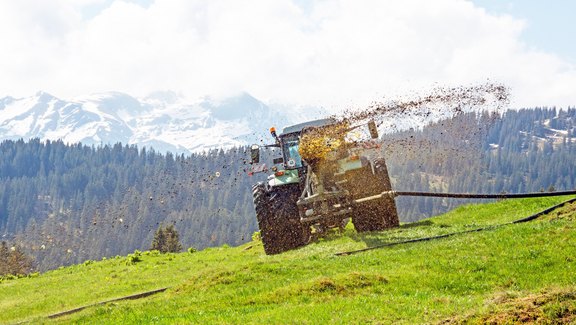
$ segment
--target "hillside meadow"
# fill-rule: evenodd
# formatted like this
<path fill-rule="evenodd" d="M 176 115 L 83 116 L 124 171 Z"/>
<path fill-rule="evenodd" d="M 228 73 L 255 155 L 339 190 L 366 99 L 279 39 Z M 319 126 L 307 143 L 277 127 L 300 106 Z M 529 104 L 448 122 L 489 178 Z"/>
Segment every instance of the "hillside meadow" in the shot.
<path fill-rule="evenodd" d="M 342 233 L 335 232 L 305 247 L 279 255 L 267 256 L 258 240 L 236 247 L 223 246 L 190 253 L 164 254 L 145 252 L 94 261 L 16 279 L 5 279 L 0 282 L 0 323 L 99 323 L 118 324 L 141 323 L 265 323 L 269 324 L 286 323 L 378 323 L 515 323 L 519 322 L 562 323 L 576 322 L 576 203 L 567 204 L 531 222 L 495 227 L 489 230 L 457 235 L 441 239 L 386 247 L 346 256 L 336 256 L 335 253 L 406 240 L 457 232 L 506 223 L 529 215 L 570 198 L 570 197 L 512 200 L 463 206 L 443 215 L 408 224 L 389 231 L 359 235 L 350 227 Z M 115 298 L 163 288 L 168 290 L 143 298 L 98 304 Z M 47 316 L 83 306 L 88 307 L 76 313 L 53 318 Z"/>

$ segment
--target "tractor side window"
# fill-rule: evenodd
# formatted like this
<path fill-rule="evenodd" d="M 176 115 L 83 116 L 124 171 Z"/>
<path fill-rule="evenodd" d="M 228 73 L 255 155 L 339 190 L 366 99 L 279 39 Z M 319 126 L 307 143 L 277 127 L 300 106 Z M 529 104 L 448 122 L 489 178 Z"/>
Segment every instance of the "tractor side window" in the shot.
<path fill-rule="evenodd" d="M 285 150 L 289 159 L 285 162 L 287 166 L 291 168 L 295 168 L 302 167 L 302 160 L 298 150 L 299 150 L 299 144 L 298 140 L 295 140 L 291 141 L 286 141 L 285 144 Z M 295 163 L 291 163 L 291 160 L 295 161 L 293 162 Z"/>

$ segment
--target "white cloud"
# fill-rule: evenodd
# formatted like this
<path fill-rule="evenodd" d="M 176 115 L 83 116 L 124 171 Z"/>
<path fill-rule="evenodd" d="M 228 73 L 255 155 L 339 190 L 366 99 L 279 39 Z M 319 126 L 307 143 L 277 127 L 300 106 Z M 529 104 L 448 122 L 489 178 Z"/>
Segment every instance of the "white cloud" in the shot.
<path fill-rule="evenodd" d="M 303 8 L 301 1 L 271 0 L 157 0 L 149 6 L 141 6 L 134 1 L 116 0 L 106 7 L 107 0 L 21 0 L 0 2 L 0 95 L 24 96 L 41 89 L 64 98 L 98 91 L 115 90 L 141 95 L 157 90 L 170 89 L 194 96 L 223 94 L 247 91 L 260 98 L 292 103 L 333 105 L 337 107 L 353 104 L 361 105 L 367 101 L 436 84 L 446 85 L 467 84 L 491 79 L 511 85 L 516 106 L 555 105 L 576 105 L 576 69 L 552 54 L 534 51 L 519 40 L 526 22 L 507 16 L 494 16 L 464 0 L 413 0 L 399 1 L 317 0 Z M 83 7 L 100 5 L 105 9 L 88 19 L 82 17 Z"/>

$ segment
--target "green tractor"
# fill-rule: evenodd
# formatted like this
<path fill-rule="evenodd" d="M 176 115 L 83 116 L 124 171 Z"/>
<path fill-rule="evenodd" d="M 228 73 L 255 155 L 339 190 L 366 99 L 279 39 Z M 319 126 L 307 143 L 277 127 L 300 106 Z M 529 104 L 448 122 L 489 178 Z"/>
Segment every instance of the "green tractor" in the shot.
<path fill-rule="evenodd" d="M 313 235 L 319 235 L 332 228 L 343 228 L 351 220 L 357 232 L 379 231 L 398 226 L 399 222 L 394 198 L 391 194 L 391 185 L 376 127 L 374 121 L 352 127 L 344 126 L 331 118 L 307 122 L 284 128 L 281 134 L 277 135 L 274 128 L 269 129 L 276 143 L 264 147 L 281 149 L 282 157 L 276 158 L 266 182 L 259 182 L 253 186 L 253 199 L 262 241 L 267 255 L 276 254 L 308 244 Z M 260 164 L 260 146 L 254 144 L 251 148 L 252 173 L 267 172 L 265 164 Z M 304 139 L 313 139 L 313 146 L 306 142 L 308 155 L 303 155 Z M 320 152 L 317 158 L 309 152 Z M 321 132 L 325 130 L 338 130 L 338 132 Z"/>

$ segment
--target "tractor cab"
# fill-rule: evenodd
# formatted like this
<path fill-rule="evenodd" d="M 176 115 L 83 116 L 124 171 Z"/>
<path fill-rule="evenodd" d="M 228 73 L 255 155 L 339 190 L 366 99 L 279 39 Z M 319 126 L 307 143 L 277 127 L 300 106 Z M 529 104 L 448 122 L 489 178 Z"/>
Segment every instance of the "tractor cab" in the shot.
<path fill-rule="evenodd" d="M 279 143 L 280 143 L 284 160 L 284 165 L 286 169 L 295 169 L 305 167 L 305 163 L 303 161 L 299 151 L 299 148 L 302 131 L 307 128 L 321 127 L 333 124 L 337 121 L 333 119 L 319 119 L 321 120 L 316 120 L 298 124 L 284 128 L 282 134 L 276 138 Z"/>
<path fill-rule="evenodd" d="M 336 120 L 328 118 L 330 119 L 321 119 L 298 124 L 291 126 L 285 127 L 280 135 L 277 135 L 275 128 L 271 128 L 270 133 L 277 143 L 263 146 L 265 148 L 280 148 L 282 155 L 283 156 L 273 159 L 273 164 L 283 164 L 283 169 L 290 170 L 298 169 L 305 170 L 306 165 L 303 161 L 299 153 L 300 137 L 302 132 L 305 128 L 320 127 L 336 123 Z M 256 145 L 252 145 L 251 150 L 251 162 L 253 166 L 252 172 L 266 172 L 267 168 L 262 164 L 260 164 L 260 146 Z M 277 172 L 277 168 L 273 167 L 272 170 Z"/>

